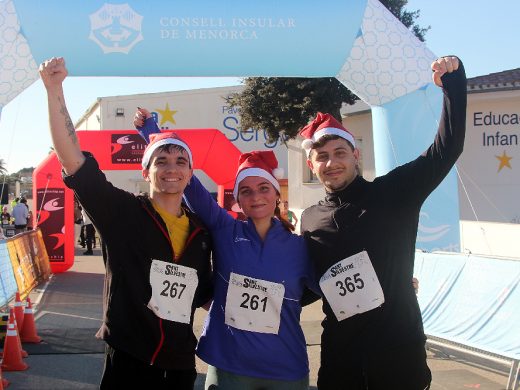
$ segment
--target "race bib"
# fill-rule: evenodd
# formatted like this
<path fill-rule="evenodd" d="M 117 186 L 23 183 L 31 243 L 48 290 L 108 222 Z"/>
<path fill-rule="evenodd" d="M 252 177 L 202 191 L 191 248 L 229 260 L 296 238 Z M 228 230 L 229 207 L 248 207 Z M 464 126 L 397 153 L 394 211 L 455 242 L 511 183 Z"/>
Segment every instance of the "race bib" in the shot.
<path fill-rule="evenodd" d="M 281 284 L 245 276 L 239 274 L 231 273 L 229 279 L 229 284 L 226 298 L 225 315 L 225 323 L 228 325 L 238 329 L 255 332 L 277 334 L 279 329 L 281 309 L 285 292 L 285 286 Z"/>
<path fill-rule="evenodd" d="M 341 321 L 357 314 L 363 313 L 378 307 L 384 303 L 384 295 L 376 274 L 367 252 L 363 251 L 340 261 L 331 267 L 324 273 L 319 282 L 321 289 L 334 313 L 338 321 Z"/>
<path fill-rule="evenodd" d="M 173 263 L 157 260 L 153 260 L 151 265 L 150 276 L 150 284 L 152 288 L 152 296 L 147 306 L 159 317 L 166 320 L 189 324 L 191 315 L 191 309 L 196 289 L 198 285 L 198 277 L 195 269 Z"/>

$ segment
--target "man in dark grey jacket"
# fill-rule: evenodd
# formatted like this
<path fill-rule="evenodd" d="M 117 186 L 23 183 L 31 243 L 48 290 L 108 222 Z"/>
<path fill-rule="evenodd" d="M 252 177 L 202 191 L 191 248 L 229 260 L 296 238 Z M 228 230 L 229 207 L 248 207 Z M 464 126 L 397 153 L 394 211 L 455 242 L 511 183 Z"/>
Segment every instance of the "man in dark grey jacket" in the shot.
<path fill-rule="evenodd" d="M 324 200 L 304 211 L 301 220 L 302 231 L 308 242 L 323 294 L 323 309 L 326 317 L 323 323 L 321 365 L 318 377 L 318 389 L 323 390 L 385 389 L 418 390 L 430 388 L 431 374 L 426 362 L 425 341 L 421 315 L 412 283 L 415 247 L 420 208 L 427 197 L 440 183 L 452 168 L 463 149 L 466 113 L 466 78 L 462 64 L 456 57 L 442 57 L 432 64 L 434 83 L 443 89 L 444 97 L 442 116 L 434 143 L 417 159 L 399 167 L 371 182 L 364 180 L 358 173 L 359 150 L 355 148 L 354 136 L 328 114 L 321 114 L 300 132 L 305 139 L 302 146 L 308 151 L 308 164 L 325 188 L 327 194 Z"/>
<path fill-rule="evenodd" d="M 63 168 L 65 184 L 72 189 L 102 238 L 106 273 L 104 293 L 104 319 L 98 334 L 107 344 L 101 389 L 114 389 L 127 387 L 132 382 L 132 388 L 153 389 L 193 389 L 196 376 L 194 351 L 196 342 L 192 327 L 195 308 L 204 304 L 211 299 L 210 237 L 206 229 L 182 203 L 183 192 L 192 175 L 192 156 L 188 145 L 173 133 L 162 133 L 151 140 L 143 155 L 142 175 L 150 184 L 150 196 L 136 196 L 113 186 L 106 178 L 91 154 L 82 152 L 66 107 L 62 84 L 68 73 L 63 58 L 53 58 L 40 65 L 40 74 L 47 91 L 51 134 L 55 150 Z"/>

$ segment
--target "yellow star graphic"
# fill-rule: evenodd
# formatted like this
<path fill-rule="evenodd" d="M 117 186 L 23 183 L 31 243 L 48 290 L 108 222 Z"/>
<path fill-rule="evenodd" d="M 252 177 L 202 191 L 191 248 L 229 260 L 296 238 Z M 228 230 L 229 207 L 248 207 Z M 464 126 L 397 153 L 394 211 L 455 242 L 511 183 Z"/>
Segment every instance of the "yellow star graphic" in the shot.
<path fill-rule="evenodd" d="M 511 161 L 512 157 L 507 156 L 505 150 L 502 155 L 503 156 L 495 156 L 500 162 L 498 169 L 498 173 L 499 172 L 505 167 L 512 169 L 511 165 L 510 164 L 510 159 Z"/>
<path fill-rule="evenodd" d="M 172 124 L 176 124 L 175 120 L 173 116 L 179 111 L 175 110 L 170 110 L 169 104 L 167 102 L 166 104 L 166 108 L 163 110 L 159 109 L 155 109 L 161 114 L 161 120 L 159 126 L 161 126 L 168 121 L 172 123 Z"/>

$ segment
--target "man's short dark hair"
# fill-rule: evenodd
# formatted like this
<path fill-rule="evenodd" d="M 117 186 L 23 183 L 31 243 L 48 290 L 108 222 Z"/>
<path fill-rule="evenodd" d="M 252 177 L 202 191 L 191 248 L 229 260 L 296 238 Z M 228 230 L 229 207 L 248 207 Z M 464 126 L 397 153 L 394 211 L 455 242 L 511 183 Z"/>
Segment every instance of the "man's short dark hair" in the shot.
<path fill-rule="evenodd" d="M 188 154 L 189 156 L 189 154 L 185 148 L 179 145 L 175 144 L 166 144 L 159 146 L 156 150 L 160 152 L 165 152 L 169 154 L 174 150 L 180 152 L 184 152 Z M 145 169 L 149 169 L 151 165 L 152 159 L 150 159 L 150 161 Z M 188 158 L 189 167 L 190 169 L 192 168 L 191 163 Z"/>
<path fill-rule="evenodd" d="M 324 146 L 327 142 L 333 140 L 342 139 L 346 141 L 352 150 L 354 152 L 355 148 L 350 141 L 346 140 L 346 139 L 335 134 L 326 134 L 321 137 L 318 141 L 313 143 L 312 147 L 309 153 L 309 159 L 310 159 L 312 151 L 317 148 Z"/>

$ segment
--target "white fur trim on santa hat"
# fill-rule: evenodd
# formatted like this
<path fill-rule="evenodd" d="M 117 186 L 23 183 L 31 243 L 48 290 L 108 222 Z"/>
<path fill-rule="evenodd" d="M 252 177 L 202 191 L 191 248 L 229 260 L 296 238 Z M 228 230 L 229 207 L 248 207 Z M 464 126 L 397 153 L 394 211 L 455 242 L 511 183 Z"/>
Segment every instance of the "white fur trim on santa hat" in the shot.
<path fill-rule="evenodd" d="M 256 176 L 264 178 L 268 180 L 275 188 L 280 193 L 280 186 L 278 182 L 274 176 L 270 174 L 265 170 L 261 168 L 246 168 L 239 172 L 236 178 L 234 187 L 233 192 L 234 197 L 238 202 L 238 190 L 240 182 L 246 178 L 252 176 Z"/>
<path fill-rule="evenodd" d="M 319 139 L 325 135 L 336 135 L 341 137 L 345 139 L 351 143 L 354 148 L 355 146 L 355 142 L 354 138 L 351 133 L 348 132 L 348 131 L 336 128 L 324 128 L 317 131 L 313 134 L 312 141 L 316 143 Z"/>
<path fill-rule="evenodd" d="M 310 152 L 315 142 L 318 142 L 320 138 L 326 135 L 336 135 L 350 142 L 354 148 L 356 147 L 354 138 L 351 133 L 345 130 L 334 128 L 324 128 L 319 130 L 314 133 L 312 139 L 304 139 L 301 144 L 302 148 L 306 151 L 307 157 L 310 155 Z"/>
<path fill-rule="evenodd" d="M 176 145 L 180 146 L 185 149 L 189 157 L 190 166 L 193 167 L 193 163 L 192 154 L 187 144 L 180 140 L 175 138 L 165 138 L 161 140 L 148 145 L 150 146 L 146 149 L 142 159 L 142 165 L 143 169 L 147 169 L 151 157 L 154 151 L 161 146 L 169 144 Z"/>

